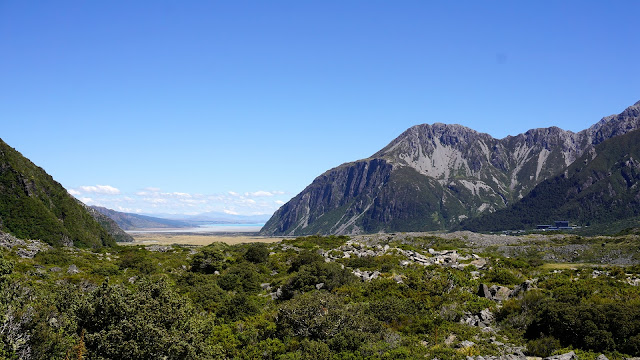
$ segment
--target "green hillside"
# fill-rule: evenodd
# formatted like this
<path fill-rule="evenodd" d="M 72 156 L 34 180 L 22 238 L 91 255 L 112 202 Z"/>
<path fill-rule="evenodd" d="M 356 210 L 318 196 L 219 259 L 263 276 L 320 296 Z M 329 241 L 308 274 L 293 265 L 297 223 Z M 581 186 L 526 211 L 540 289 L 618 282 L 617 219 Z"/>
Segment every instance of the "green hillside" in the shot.
<path fill-rule="evenodd" d="M 595 153 L 587 153 L 573 163 L 565 173 L 545 181 L 538 185 L 527 195 L 518 202 L 509 207 L 463 223 L 462 227 L 467 230 L 476 231 L 490 231 L 533 228 L 537 224 L 551 223 L 555 220 L 568 220 L 581 226 L 600 225 L 640 216 L 640 131 L 636 130 L 627 134 L 613 138 L 602 143 L 595 148 Z"/>
<path fill-rule="evenodd" d="M 115 241 L 97 221 L 88 213 L 86 209 L 49 175 L 42 169 L 23 156 L 0 139 L 0 230 L 10 233 L 20 238 L 39 239 L 53 245 L 73 245 L 81 247 L 98 247 L 115 245 Z"/>

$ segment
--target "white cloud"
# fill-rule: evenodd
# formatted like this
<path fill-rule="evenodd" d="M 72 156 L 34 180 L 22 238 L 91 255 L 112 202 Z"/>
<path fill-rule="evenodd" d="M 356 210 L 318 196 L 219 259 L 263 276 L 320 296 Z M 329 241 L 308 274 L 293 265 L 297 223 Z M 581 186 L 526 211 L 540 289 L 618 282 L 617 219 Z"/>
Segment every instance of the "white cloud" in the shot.
<path fill-rule="evenodd" d="M 157 198 L 145 198 L 142 200 L 144 200 L 153 204 L 162 204 L 167 203 L 167 199 Z"/>
<path fill-rule="evenodd" d="M 129 213 L 141 213 L 142 211 L 142 209 L 136 208 L 138 209 L 129 208 L 118 206 L 117 206 L 116 210 L 119 211 Z"/>
<path fill-rule="evenodd" d="M 222 212 L 232 215 L 267 214 L 272 213 L 286 201 L 283 195 L 284 191 L 273 191 L 259 190 L 251 192 L 243 192 L 227 191 L 219 193 L 191 193 L 176 191 L 163 191 L 159 188 L 150 187 L 140 188 L 133 192 L 125 193 L 114 187 L 108 185 L 80 186 L 68 192 L 89 205 L 97 205 L 130 213 L 147 213 L 198 214 L 209 211 Z"/>
<path fill-rule="evenodd" d="M 120 194 L 120 190 L 114 187 L 107 185 L 97 185 L 93 186 L 80 186 L 79 189 L 82 192 L 87 193 L 106 194 L 111 195 L 115 195 Z"/>
<path fill-rule="evenodd" d="M 273 196 L 274 194 L 270 192 L 261 190 L 254 192 L 247 192 L 246 191 L 245 196 L 249 197 L 258 197 Z"/>

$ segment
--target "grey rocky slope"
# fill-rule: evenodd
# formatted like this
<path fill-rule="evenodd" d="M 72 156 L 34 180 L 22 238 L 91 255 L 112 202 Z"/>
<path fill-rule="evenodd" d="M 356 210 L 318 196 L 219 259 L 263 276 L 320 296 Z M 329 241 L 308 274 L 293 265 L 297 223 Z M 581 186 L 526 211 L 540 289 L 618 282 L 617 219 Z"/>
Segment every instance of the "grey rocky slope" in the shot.
<path fill-rule="evenodd" d="M 369 158 L 341 165 L 320 175 L 308 187 L 278 210 L 260 232 L 266 235 L 349 234 L 378 232 L 443 230 L 451 228 L 463 220 L 500 209 L 521 198 L 542 181 L 563 172 L 577 159 L 596 145 L 612 137 L 624 134 L 640 127 L 640 101 L 619 114 L 606 117 L 589 128 L 576 133 L 556 127 L 533 129 L 521 134 L 498 139 L 460 125 L 424 124 L 411 127 L 382 149 Z"/>
<path fill-rule="evenodd" d="M 112 219 L 106 215 L 99 211 L 93 206 L 87 206 L 82 204 L 86 209 L 103 228 L 118 242 L 133 242 L 134 240 L 132 236 L 127 233 Z"/>

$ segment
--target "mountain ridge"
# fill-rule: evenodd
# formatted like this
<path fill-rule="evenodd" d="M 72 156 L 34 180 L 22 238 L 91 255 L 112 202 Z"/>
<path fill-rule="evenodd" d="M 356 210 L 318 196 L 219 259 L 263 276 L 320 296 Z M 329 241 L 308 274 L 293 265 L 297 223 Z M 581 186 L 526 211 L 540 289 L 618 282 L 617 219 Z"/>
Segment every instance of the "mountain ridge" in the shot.
<path fill-rule="evenodd" d="M 562 172 L 580 156 L 608 138 L 622 135 L 640 127 L 640 101 L 618 114 L 607 116 L 588 128 L 576 133 L 555 126 L 528 130 L 524 133 L 499 139 L 458 124 L 420 124 L 409 128 L 369 158 L 343 164 L 320 175 L 303 191 L 276 211 L 260 232 L 265 235 L 303 235 L 316 233 L 329 234 L 354 234 L 381 231 L 421 231 L 450 229 L 466 219 L 503 208 L 521 199 L 539 183 Z M 353 192 L 353 179 L 368 179 L 371 168 L 367 166 L 377 160 L 380 169 L 384 168 L 385 174 L 378 174 L 381 183 L 358 182 L 358 192 Z M 394 200 L 387 187 L 394 189 L 396 195 L 407 199 L 404 203 Z M 407 182 L 400 175 L 400 168 L 402 173 L 413 180 Z M 418 176 L 407 169 L 412 169 Z"/>
<path fill-rule="evenodd" d="M 51 245 L 60 246 L 98 247 L 115 245 L 115 240 L 94 218 L 77 199 L 72 196 L 43 169 L 39 167 L 0 139 L 0 231 L 7 232 L 21 239 L 39 239 Z"/>

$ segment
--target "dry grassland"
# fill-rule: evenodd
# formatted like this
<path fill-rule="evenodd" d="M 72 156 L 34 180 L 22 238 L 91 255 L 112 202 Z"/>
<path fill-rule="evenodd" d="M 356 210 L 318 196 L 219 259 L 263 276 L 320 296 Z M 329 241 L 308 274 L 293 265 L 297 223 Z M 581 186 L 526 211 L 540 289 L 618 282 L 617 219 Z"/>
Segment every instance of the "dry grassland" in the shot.
<path fill-rule="evenodd" d="M 160 233 L 159 233 L 136 233 L 131 234 L 134 239 L 134 243 L 126 243 L 129 245 L 148 245 L 152 244 L 165 245 L 170 245 L 174 244 L 198 246 L 205 246 L 215 242 L 223 242 L 231 245 L 240 243 L 263 242 L 269 243 L 281 241 L 284 237 L 268 237 L 244 234 L 215 234 L 211 233 L 199 234 Z"/>

